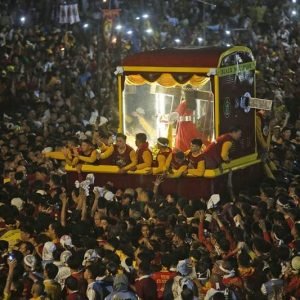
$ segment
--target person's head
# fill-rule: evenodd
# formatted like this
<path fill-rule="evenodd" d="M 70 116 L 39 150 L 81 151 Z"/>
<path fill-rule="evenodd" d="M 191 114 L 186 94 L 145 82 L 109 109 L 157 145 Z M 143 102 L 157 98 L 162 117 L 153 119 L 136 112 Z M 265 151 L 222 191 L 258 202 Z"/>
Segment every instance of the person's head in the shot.
<path fill-rule="evenodd" d="M 92 265 L 88 265 L 85 269 L 84 274 L 84 279 L 88 281 L 94 281 L 97 277 L 99 274 L 98 268 L 98 264 L 90 264 Z"/>
<path fill-rule="evenodd" d="M 191 110 L 195 110 L 196 108 L 196 90 L 189 84 L 183 88 L 183 96 L 186 102 L 187 108 Z"/>
<path fill-rule="evenodd" d="M 286 127 L 284 127 L 281 132 L 281 133 L 283 140 L 287 141 L 290 140 L 292 132 L 290 128 Z"/>
<path fill-rule="evenodd" d="M 174 158 L 176 162 L 176 163 L 180 164 L 184 162 L 185 158 L 185 156 L 183 152 L 182 151 L 178 151 L 177 153 L 176 151 Z"/>
<path fill-rule="evenodd" d="M 192 300 L 194 299 L 194 295 L 193 290 L 185 286 L 184 286 L 182 291 L 181 294 L 181 299 L 184 300 Z"/>
<path fill-rule="evenodd" d="M 200 151 L 202 146 L 202 140 L 200 139 L 193 139 L 191 142 L 190 148 L 192 153 L 196 153 Z"/>
<path fill-rule="evenodd" d="M 123 133 L 118 133 L 116 136 L 116 145 L 120 148 L 124 148 L 126 144 L 126 139 L 127 139 L 126 135 L 122 134 Z"/>
<path fill-rule="evenodd" d="M 281 133 L 281 130 L 280 126 L 276 125 L 278 126 L 274 126 L 273 130 L 273 134 L 275 138 L 279 138 Z"/>
<path fill-rule="evenodd" d="M 54 280 L 58 273 L 58 268 L 55 264 L 51 263 L 47 263 L 44 269 L 44 277 L 48 279 Z"/>
<path fill-rule="evenodd" d="M 137 133 L 136 136 L 135 143 L 137 147 L 139 147 L 143 144 L 146 143 L 147 139 L 147 137 L 145 133 Z"/>
<path fill-rule="evenodd" d="M 27 255 L 23 258 L 23 262 L 24 268 L 27 272 L 31 272 L 34 271 L 37 265 L 37 260 L 35 256 L 33 255 Z"/>
<path fill-rule="evenodd" d="M 19 250 L 23 255 L 24 256 L 32 254 L 34 251 L 34 247 L 30 242 L 24 241 L 25 242 L 21 242 L 19 246 Z"/>
<path fill-rule="evenodd" d="M 28 241 L 33 237 L 34 233 L 34 228 L 31 226 L 27 224 L 23 224 L 25 225 L 22 225 L 20 229 L 21 229 L 20 237 L 22 241 Z"/>
<path fill-rule="evenodd" d="M 89 140 L 85 140 L 81 142 L 81 150 L 84 152 L 88 152 L 92 150 L 93 146 L 92 142 Z"/>
<path fill-rule="evenodd" d="M 99 228 L 100 227 L 101 229 L 102 227 L 105 232 L 108 228 L 109 226 L 108 218 L 106 217 L 101 217 L 100 222 Z"/>
<path fill-rule="evenodd" d="M 95 227 L 101 227 L 101 215 L 97 210 L 94 215 L 94 223 Z"/>
<path fill-rule="evenodd" d="M 80 254 L 78 253 L 76 253 L 72 255 L 67 259 L 67 264 L 71 270 L 78 271 L 82 266 L 82 258 Z"/>
<path fill-rule="evenodd" d="M 150 263 L 147 261 L 141 261 L 138 267 L 138 273 L 140 276 L 149 275 L 151 272 L 150 267 Z"/>
<path fill-rule="evenodd" d="M 168 139 L 163 137 L 159 137 L 157 140 L 157 145 L 159 149 L 163 149 L 168 147 L 169 145 L 169 141 Z"/>
<path fill-rule="evenodd" d="M 124 193 L 121 198 L 121 204 L 122 206 L 126 206 L 130 205 L 133 200 L 133 196 L 130 194 Z"/>
<path fill-rule="evenodd" d="M 242 131 L 240 127 L 238 126 L 234 126 L 229 129 L 229 133 L 234 140 L 238 140 L 240 139 L 242 135 Z"/>
<path fill-rule="evenodd" d="M 282 268 L 280 264 L 275 263 L 271 263 L 269 267 L 269 274 L 271 278 L 280 278 L 281 272 L 282 272 Z"/>
<path fill-rule="evenodd" d="M 184 243 L 186 235 L 184 228 L 180 226 L 178 226 L 174 229 L 173 244 L 177 247 L 182 246 Z"/>
<path fill-rule="evenodd" d="M 150 230 L 148 225 L 147 224 L 143 224 L 145 225 L 142 225 L 141 230 L 141 234 L 143 238 L 149 238 L 150 236 Z"/>
<path fill-rule="evenodd" d="M 60 223 L 58 222 L 53 222 L 55 223 L 51 223 L 48 228 L 48 233 L 49 237 L 53 240 L 60 238 L 62 235 L 62 231 L 63 229 Z"/>
<path fill-rule="evenodd" d="M 66 289 L 68 294 L 76 292 L 79 290 L 78 280 L 74 277 L 72 276 L 70 276 L 66 278 L 65 283 Z"/>
<path fill-rule="evenodd" d="M 45 287 L 43 283 L 44 282 L 39 281 L 35 281 L 37 282 L 34 282 L 31 289 L 31 293 L 34 298 L 38 298 L 39 296 L 43 296 L 45 293 Z"/>
<path fill-rule="evenodd" d="M 45 181 L 48 175 L 48 172 L 46 168 L 44 167 L 40 167 L 36 170 L 35 175 L 35 179 L 38 180 Z"/>

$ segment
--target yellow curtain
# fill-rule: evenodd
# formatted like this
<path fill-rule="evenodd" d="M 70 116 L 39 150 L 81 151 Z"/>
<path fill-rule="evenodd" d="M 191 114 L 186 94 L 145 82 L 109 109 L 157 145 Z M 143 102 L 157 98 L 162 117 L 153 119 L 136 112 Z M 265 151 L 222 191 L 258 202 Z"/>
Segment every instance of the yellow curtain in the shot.
<path fill-rule="evenodd" d="M 193 86 L 197 87 L 201 86 L 206 83 L 210 79 L 207 77 L 195 75 L 194 75 L 186 82 L 184 84 L 177 82 L 175 78 L 169 73 L 163 73 L 155 82 L 164 87 L 169 87 L 182 86 L 187 84 L 191 84 Z M 136 85 L 151 84 L 154 82 L 151 82 L 146 79 L 139 74 L 135 75 L 130 75 L 126 76 L 125 84 L 129 85 Z"/>

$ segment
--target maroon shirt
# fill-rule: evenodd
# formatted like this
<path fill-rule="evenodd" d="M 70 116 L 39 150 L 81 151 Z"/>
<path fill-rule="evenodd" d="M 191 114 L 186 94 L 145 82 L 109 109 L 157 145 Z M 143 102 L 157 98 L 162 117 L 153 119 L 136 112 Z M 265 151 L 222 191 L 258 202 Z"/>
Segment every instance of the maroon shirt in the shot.
<path fill-rule="evenodd" d="M 188 168 L 193 169 L 197 169 L 198 165 L 199 162 L 205 159 L 205 158 L 203 154 L 203 153 L 198 154 L 200 155 L 194 156 L 193 157 L 192 152 L 189 152 L 187 156 L 188 166 Z"/>
<path fill-rule="evenodd" d="M 204 153 L 204 155 L 208 157 L 209 159 L 210 160 L 214 162 L 218 165 L 222 163 L 223 161 L 221 156 L 222 148 L 223 144 L 228 141 L 233 142 L 233 139 L 230 134 L 225 134 L 218 137 L 215 142 L 211 143 L 206 149 Z"/>
<path fill-rule="evenodd" d="M 181 167 L 187 165 L 188 165 L 188 161 L 186 159 L 181 162 L 176 161 L 175 154 L 174 152 L 172 155 L 172 158 L 170 166 L 172 169 L 177 170 Z"/>
<path fill-rule="evenodd" d="M 162 151 L 164 152 L 159 151 L 157 155 L 158 158 L 159 155 L 163 155 L 165 157 L 166 161 L 168 157 L 172 151 L 172 149 L 168 147 L 167 150 L 168 151 Z M 156 167 L 158 166 L 157 158 L 156 159 L 153 163 L 153 166 Z"/>
<path fill-rule="evenodd" d="M 156 282 L 149 276 L 144 276 L 135 281 L 136 294 L 143 300 L 157 300 L 157 289 Z"/>
<path fill-rule="evenodd" d="M 137 164 L 141 164 L 144 163 L 143 156 L 144 152 L 146 151 L 150 153 L 152 157 L 152 153 L 148 147 L 148 143 L 144 143 L 139 149 L 138 148 L 136 152 L 137 156 Z"/>
<path fill-rule="evenodd" d="M 133 148 L 126 144 L 126 148 L 123 154 L 118 151 L 118 146 L 116 145 L 114 145 L 114 150 L 112 156 L 112 162 L 113 164 L 118 166 L 121 168 L 122 168 L 131 163 L 130 154 L 132 150 L 133 152 Z"/>

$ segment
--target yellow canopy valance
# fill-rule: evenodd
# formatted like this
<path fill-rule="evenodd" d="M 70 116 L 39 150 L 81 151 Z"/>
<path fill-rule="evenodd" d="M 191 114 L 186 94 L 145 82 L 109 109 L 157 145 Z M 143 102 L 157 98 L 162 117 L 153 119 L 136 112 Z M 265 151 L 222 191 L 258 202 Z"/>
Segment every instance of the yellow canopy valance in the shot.
<path fill-rule="evenodd" d="M 168 73 L 162 73 L 156 80 L 152 81 L 149 80 L 143 77 L 141 74 L 131 75 L 126 76 L 125 83 L 128 85 L 139 85 L 150 84 L 155 82 L 160 85 L 164 87 L 171 87 L 182 86 L 187 84 L 191 84 L 193 86 L 198 87 L 202 86 L 209 81 L 209 78 L 204 76 L 192 75 L 189 79 L 185 80 L 178 75 L 177 75 L 175 79 L 172 74 Z"/>

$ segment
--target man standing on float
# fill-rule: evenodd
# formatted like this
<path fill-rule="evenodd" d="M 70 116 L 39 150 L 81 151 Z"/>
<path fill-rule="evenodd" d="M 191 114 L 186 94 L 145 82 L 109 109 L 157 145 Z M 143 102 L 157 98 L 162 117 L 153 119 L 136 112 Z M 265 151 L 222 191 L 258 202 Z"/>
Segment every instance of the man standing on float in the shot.
<path fill-rule="evenodd" d="M 181 102 L 178 106 L 176 110 L 178 114 L 175 145 L 175 148 L 180 150 L 184 152 L 190 149 L 190 145 L 192 140 L 196 138 L 201 138 L 202 136 L 201 132 L 198 131 L 195 122 L 195 111 L 197 106 L 196 99 L 196 92 L 190 84 L 183 89 L 183 98 Z"/>

